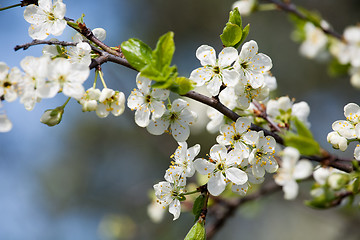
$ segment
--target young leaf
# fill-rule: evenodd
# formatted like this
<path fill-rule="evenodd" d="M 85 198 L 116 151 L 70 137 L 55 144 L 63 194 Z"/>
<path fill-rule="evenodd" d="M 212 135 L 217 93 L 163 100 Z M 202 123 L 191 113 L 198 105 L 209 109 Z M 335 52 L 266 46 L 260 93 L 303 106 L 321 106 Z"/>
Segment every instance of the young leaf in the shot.
<path fill-rule="evenodd" d="M 82 23 L 83 25 L 84 21 L 83 19 L 85 16 L 84 12 L 78 20 L 76 20 L 76 23 Z"/>
<path fill-rule="evenodd" d="M 205 222 L 201 222 L 197 221 L 190 230 L 186 236 L 184 240 L 205 240 L 206 238 L 204 223 Z"/>
<path fill-rule="evenodd" d="M 198 196 L 194 202 L 193 209 L 192 208 L 192 213 L 193 213 L 195 217 L 195 221 L 197 221 L 198 220 L 201 213 L 202 208 L 203 208 L 206 197 L 202 194 Z"/>
<path fill-rule="evenodd" d="M 242 21 L 240 13 L 237 7 L 232 11 L 231 10 L 229 17 L 229 21 L 227 22 L 234 24 L 239 25 L 237 26 L 242 27 Z"/>
<path fill-rule="evenodd" d="M 121 45 L 121 49 L 123 54 L 130 64 L 132 66 L 137 70 L 140 71 L 145 67 L 150 64 L 151 64 L 152 56 L 152 49 L 146 44 L 140 40 L 132 38 L 127 41 L 123 42 Z"/>
<path fill-rule="evenodd" d="M 295 116 L 292 116 L 291 119 L 293 122 L 295 127 L 296 127 L 298 135 L 303 136 L 309 138 L 313 138 L 312 132 L 308 129 L 306 125 Z"/>
<path fill-rule="evenodd" d="M 341 64 L 337 59 L 333 59 L 328 66 L 328 71 L 329 75 L 333 76 L 334 77 L 344 76 L 347 75 L 351 66 L 350 64 Z"/>
<path fill-rule="evenodd" d="M 242 29 L 238 25 L 230 23 L 227 23 L 225 29 L 224 27 L 223 32 L 220 36 L 221 39 L 224 46 L 227 47 L 232 47 L 236 45 L 241 40 L 242 36 Z"/>
<path fill-rule="evenodd" d="M 174 82 L 172 86 L 170 88 L 171 91 L 180 94 L 178 95 L 183 95 L 185 94 L 194 88 L 194 82 L 191 80 L 185 77 L 177 77 Z"/>
<path fill-rule="evenodd" d="M 160 37 L 157 43 L 157 45 L 152 55 L 153 55 L 153 63 L 152 63 L 157 69 L 161 71 L 165 68 L 170 66 L 173 55 L 175 50 L 175 46 L 173 38 L 174 37 L 174 33 L 172 32 L 168 32 Z"/>
<path fill-rule="evenodd" d="M 241 40 L 233 47 L 237 48 L 239 47 L 241 43 L 245 40 L 249 33 L 250 28 L 250 24 L 247 24 L 242 31 L 242 35 Z"/>
<path fill-rule="evenodd" d="M 306 155 L 316 155 L 320 153 L 320 145 L 312 138 L 311 138 L 304 136 L 297 135 L 291 132 L 289 132 L 284 136 L 284 140 L 285 146 L 291 146 L 298 149 L 301 154 Z"/>

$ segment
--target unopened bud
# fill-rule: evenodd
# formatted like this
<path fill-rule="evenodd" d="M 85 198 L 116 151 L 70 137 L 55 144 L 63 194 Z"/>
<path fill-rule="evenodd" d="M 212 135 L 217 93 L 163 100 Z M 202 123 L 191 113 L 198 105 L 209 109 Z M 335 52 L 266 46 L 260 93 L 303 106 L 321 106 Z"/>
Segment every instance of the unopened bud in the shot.
<path fill-rule="evenodd" d="M 339 173 L 332 173 L 328 178 L 328 180 L 327 180 L 330 187 L 335 190 L 338 190 L 342 188 L 347 184 L 348 184 L 350 179 L 349 176 L 350 175 Z"/>
<path fill-rule="evenodd" d="M 59 108 L 51 109 L 46 110 L 40 119 L 40 123 L 41 122 L 49 126 L 54 126 L 60 123 L 62 118 L 62 116 L 64 112 L 64 108 L 62 107 L 57 107 Z"/>

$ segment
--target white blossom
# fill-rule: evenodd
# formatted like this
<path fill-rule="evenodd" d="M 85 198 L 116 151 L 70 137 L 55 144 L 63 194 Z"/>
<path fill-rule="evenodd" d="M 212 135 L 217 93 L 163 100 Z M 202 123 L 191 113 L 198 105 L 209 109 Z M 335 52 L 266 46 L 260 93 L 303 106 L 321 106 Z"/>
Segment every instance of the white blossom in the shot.
<path fill-rule="evenodd" d="M 9 132 L 12 128 L 12 123 L 7 116 L 4 111 L 1 110 L 2 106 L 1 100 L 0 102 L 0 133 L 7 132 Z"/>
<path fill-rule="evenodd" d="M 30 56 L 26 56 L 20 63 L 21 66 L 25 73 L 22 79 L 19 83 L 19 88 L 21 93 L 20 98 L 20 102 L 24 104 L 26 110 L 31 111 L 34 107 L 36 102 L 41 101 L 41 98 L 49 98 L 54 96 L 50 95 L 47 87 L 46 86 L 46 78 L 48 74 L 49 64 L 50 59 L 46 55 L 39 58 L 34 57 Z"/>
<path fill-rule="evenodd" d="M 218 59 L 216 59 L 216 54 L 215 50 L 211 46 L 203 45 L 198 48 L 196 52 L 196 56 L 200 61 L 203 67 L 193 70 L 189 78 L 194 81 L 197 86 L 201 86 L 205 84 L 208 90 L 212 96 L 218 96 L 221 85 L 224 84 L 227 86 L 235 86 L 238 81 L 239 73 L 231 66 L 237 58 L 238 53 L 236 49 L 232 47 L 227 47 L 222 50 L 219 55 Z"/>
<path fill-rule="evenodd" d="M 131 110 L 136 110 L 135 115 L 135 123 L 141 127 L 144 127 L 148 126 L 150 122 L 150 118 L 154 120 L 161 117 L 164 113 L 166 109 L 163 101 L 169 97 L 169 90 L 161 89 L 151 88 L 151 80 L 144 77 L 141 77 L 139 72 L 136 78 L 136 82 L 138 89 L 134 89 L 131 93 L 128 98 L 127 105 Z"/>
<path fill-rule="evenodd" d="M 190 134 L 190 130 L 189 125 L 192 125 L 196 118 L 196 113 L 189 110 L 188 108 L 188 104 L 185 100 L 181 99 L 176 99 L 172 103 L 161 117 L 150 121 L 149 126 L 148 124 L 147 129 L 151 134 L 158 135 L 162 135 L 165 131 L 169 129 L 169 130 L 176 141 L 181 142 L 186 141 Z"/>
<path fill-rule="evenodd" d="M 238 8 L 239 12 L 240 12 L 241 16 L 247 16 L 251 14 L 254 9 L 256 5 L 256 0 L 241 0 L 233 3 L 232 8 L 233 9 Z"/>
<path fill-rule="evenodd" d="M 156 184 L 153 187 L 155 191 L 155 195 L 157 198 L 157 202 L 165 208 L 165 207 L 169 206 L 169 212 L 174 216 L 173 220 L 175 220 L 179 218 L 181 211 L 180 198 L 179 196 L 185 192 L 185 190 L 184 186 L 178 185 L 178 182 L 173 182 L 163 181 Z"/>
<path fill-rule="evenodd" d="M 286 147 L 283 151 L 282 158 L 282 162 L 281 166 L 278 170 L 278 172 L 275 176 L 275 181 L 278 185 L 282 186 L 285 194 L 284 198 L 288 200 L 295 199 L 298 194 L 298 185 L 296 180 L 304 179 L 310 176 L 312 172 L 313 167 L 310 161 L 305 159 L 299 161 L 300 155 L 299 151 L 295 148 L 291 147 Z"/>
<path fill-rule="evenodd" d="M 306 57 L 310 58 L 314 58 L 318 56 L 325 48 L 328 40 L 326 34 L 319 28 L 310 22 L 307 22 L 304 27 L 306 37 L 304 42 L 301 44 L 300 49 L 300 53 Z"/>
<path fill-rule="evenodd" d="M 248 109 L 253 100 L 260 101 L 265 100 L 269 95 L 269 89 L 265 84 L 255 89 L 248 83 L 246 84 L 239 84 L 235 86 L 235 92 L 237 95 L 237 103 L 239 108 L 244 109 Z"/>
<path fill-rule="evenodd" d="M 236 149 L 240 150 L 243 154 L 246 159 L 249 155 L 250 151 L 248 145 L 253 146 L 258 140 L 258 133 L 254 131 L 250 131 L 251 122 L 248 118 L 244 117 L 240 117 L 230 125 L 223 125 L 220 130 L 220 135 L 216 139 L 219 144 L 226 145 L 230 145 Z"/>
<path fill-rule="evenodd" d="M 263 131 L 258 132 L 259 136 L 259 137 L 255 147 L 251 152 L 248 159 L 249 163 L 251 166 L 253 175 L 256 177 L 263 177 L 265 173 L 265 170 L 270 173 L 274 173 L 278 168 L 278 164 L 274 157 L 275 151 L 276 143 L 275 139 L 271 136 L 266 136 L 265 138 Z"/>
<path fill-rule="evenodd" d="M 49 97 L 54 97 L 61 90 L 65 96 L 76 98 L 74 99 L 79 99 L 83 96 L 85 92 L 83 84 L 87 79 L 90 73 L 89 67 L 83 64 L 77 63 L 71 63 L 68 59 L 62 58 L 55 58 L 51 63 L 49 67 L 48 82 L 46 82 L 41 91 L 48 93 Z"/>
<path fill-rule="evenodd" d="M 332 143 L 333 148 L 338 149 L 342 150 L 340 151 L 344 151 L 346 150 L 348 146 L 348 142 L 346 138 L 342 136 L 337 132 L 335 131 L 331 131 L 327 136 L 327 140 L 331 145 Z"/>
<path fill-rule="evenodd" d="M 119 116 L 120 115 L 124 112 L 125 106 L 125 96 L 123 92 L 115 91 L 113 89 L 105 88 L 101 91 L 101 93 L 99 97 L 99 103 L 96 109 L 96 113 L 100 118 L 104 118 L 108 116 L 110 112 L 115 116 Z"/>
<path fill-rule="evenodd" d="M 285 96 L 275 100 L 270 99 L 267 103 L 266 113 L 271 117 L 280 121 L 290 117 L 291 115 L 296 117 L 301 121 L 308 127 L 310 127 L 310 123 L 308 121 L 308 117 L 310 113 L 310 108 L 308 104 L 306 102 L 302 101 L 294 104 L 292 100 L 291 101 L 289 97 Z"/>
<path fill-rule="evenodd" d="M 74 47 L 70 47 L 68 52 L 69 54 L 69 59 L 71 63 L 79 63 L 84 65 L 89 66 L 91 62 L 91 58 L 90 54 L 91 52 L 91 48 L 89 44 L 85 42 L 80 42 Z"/>
<path fill-rule="evenodd" d="M 195 168 L 200 174 L 204 175 L 208 175 L 209 179 L 208 183 L 208 190 L 211 195 L 217 196 L 221 194 L 225 189 L 227 183 L 231 182 L 237 185 L 241 185 L 246 183 L 248 181 L 248 177 L 246 173 L 238 167 L 241 163 L 244 157 L 240 151 L 233 150 L 227 153 L 227 149 L 224 145 L 220 145 L 216 144 L 211 148 L 210 153 L 209 161 L 205 159 L 201 158 L 195 160 L 194 164 Z"/>
<path fill-rule="evenodd" d="M 101 92 L 99 89 L 89 88 L 81 98 L 79 101 L 79 102 L 82 106 L 82 110 L 83 112 L 90 111 L 95 111 L 97 108 L 99 97 L 100 99 Z"/>
<path fill-rule="evenodd" d="M 44 40 L 51 34 L 57 36 L 62 34 L 67 24 L 66 20 L 64 18 L 66 11 L 66 5 L 60 0 L 55 0 L 52 4 L 52 0 L 39 0 L 38 5 L 32 4 L 27 6 L 24 12 L 24 19 L 32 25 L 29 28 L 29 36 L 34 39 Z"/>
<path fill-rule="evenodd" d="M 242 196 L 245 196 L 249 188 L 251 188 L 251 184 L 259 184 L 263 183 L 264 179 L 264 177 L 255 177 L 252 173 L 251 168 L 247 167 L 245 171 L 248 176 L 248 181 L 245 183 L 240 185 L 234 184 L 232 184 L 231 188 L 233 192 L 238 194 Z"/>
<path fill-rule="evenodd" d="M 265 85 L 269 88 L 269 91 L 273 91 L 277 89 L 277 81 L 275 77 L 271 75 L 269 71 L 264 76 Z"/>
<path fill-rule="evenodd" d="M 10 70 L 10 72 L 9 73 L 9 68 L 4 62 L 0 62 L 0 97 L 2 97 L 8 102 L 10 102 L 15 101 L 18 95 L 17 90 L 17 84 L 22 80 L 22 76 L 20 71 L 19 69 L 15 67 Z"/>
<path fill-rule="evenodd" d="M 260 87 L 264 85 L 264 76 L 272 67 L 272 62 L 270 58 L 266 55 L 262 53 L 258 53 L 258 45 L 254 40 L 250 40 L 252 41 L 247 42 L 243 45 L 238 58 L 233 67 L 240 73 L 240 80 L 244 85 L 249 84 L 255 89 Z"/>
<path fill-rule="evenodd" d="M 177 179 L 179 179 L 180 183 L 181 184 L 185 185 L 186 183 L 186 179 L 187 177 L 191 177 L 195 174 L 195 169 L 193 163 L 194 158 L 197 156 L 200 151 L 200 145 L 198 144 L 194 145 L 193 147 L 187 148 L 187 143 L 185 142 L 178 142 L 179 146 L 171 157 L 173 158 L 172 164 L 166 172 L 164 177 L 167 181 L 172 182 Z"/>

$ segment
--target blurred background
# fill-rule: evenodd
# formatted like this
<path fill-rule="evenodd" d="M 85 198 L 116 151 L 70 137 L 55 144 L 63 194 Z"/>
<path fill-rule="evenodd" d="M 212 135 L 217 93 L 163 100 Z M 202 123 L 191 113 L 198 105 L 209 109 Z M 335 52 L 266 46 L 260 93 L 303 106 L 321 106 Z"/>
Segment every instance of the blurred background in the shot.
<path fill-rule="evenodd" d="M 151 202 L 149 195 L 153 185 L 162 179 L 170 161 L 169 156 L 175 151 L 177 144 L 170 135 L 154 136 L 134 124 L 134 113 L 128 109 L 118 118 L 111 116 L 100 120 L 95 113 L 82 113 L 79 103 L 71 100 L 66 108 L 61 124 L 51 128 L 38 122 L 44 110 L 62 105 L 67 99 L 60 94 L 57 98 L 41 101 L 32 112 L 27 112 L 18 101 L 4 104 L 4 108 L 13 125 L 12 131 L 0 135 L 0 240 L 37 239 L 69 240 L 166 239 L 183 239 L 192 224 L 193 215 L 184 212 L 177 221 L 172 222 L 172 215 L 166 212 L 162 223 L 153 223 L 147 215 L 147 207 Z M 182 75 L 188 76 L 192 70 L 201 65 L 195 56 L 196 49 L 202 44 L 212 45 L 218 51 L 222 50 L 219 36 L 227 20 L 233 0 L 185 0 L 181 1 L 161 0 L 110 0 L 98 1 L 87 0 L 63 1 L 67 6 L 67 17 L 77 19 L 84 13 L 87 26 L 91 28 L 102 27 L 107 31 L 106 44 L 116 47 L 129 38 L 138 38 L 154 47 L 159 36 L 169 31 L 175 31 L 176 52 L 173 60 Z M 287 95 L 299 101 L 307 101 L 311 108 L 310 120 L 315 137 L 325 149 L 334 152 L 326 141 L 326 136 L 335 120 L 344 119 L 343 106 L 349 102 L 360 103 L 359 92 L 350 86 L 349 77 L 337 78 L 329 77 L 326 64 L 303 58 L 298 53 L 299 45 L 291 40 L 292 25 L 285 13 L 276 11 L 258 12 L 249 17 L 243 18 L 243 24 L 250 23 L 251 29 L 247 40 L 253 39 L 258 42 L 259 51 L 270 56 L 273 61 L 272 71 L 278 82 L 277 96 Z M 310 183 L 301 184 L 301 193 L 296 201 L 284 201 L 282 192 L 246 205 L 239 211 L 217 235 L 214 239 L 315 239 L 320 240 L 343 239 L 359 239 L 360 214 L 355 210 L 333 209 L 320 211 L 305 207 L 302 202 L 309 197 Z M 32 41 L 27 33 L 29 25 L 23 18 L 23 7 L 0 12 L 0 27 L 2 31 L 0 43 L 0 61 L 6 62 L 10 67 L 19 66 L 21 59 L 28 55 L 40 56 L 42 47 L 38 46 L 25 51 L 14 52 L 13 46 Z M 360 2 L 356 0 L 333 0 L 321 1 L 301 0 L 293 2 L 311 10 L 317 10 L 340 34 L 347 25 L 355 25 L 359 22 Z M 136 72 L 108 62 L 103 68 L 108 87 L 123 91 L 127 97 L 135 85 Z M 200 156 L 204 156 L 215 142 L 215 136 L 209 136 L 202 122 L 193 128 L 193 133 L 188 141 L 189 146 L 199 143 L 202 148 Z M 59 39 L 70 40 L 74 32 L 68 29 Z M 1 0 L 2 8 L 17 1 Z M 89 79 L 86 88 L 92 85 L 93 74 Z M 349 157 L 353 154 L 351 150 L 342 155 Z"/>

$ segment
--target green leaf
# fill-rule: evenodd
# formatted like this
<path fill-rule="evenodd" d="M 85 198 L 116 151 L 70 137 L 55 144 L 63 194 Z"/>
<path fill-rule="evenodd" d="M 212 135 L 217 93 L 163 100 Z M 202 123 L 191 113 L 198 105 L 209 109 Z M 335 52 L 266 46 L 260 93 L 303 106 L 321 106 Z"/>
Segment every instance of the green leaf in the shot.
<path fill-rule="evenodd" d="M 85 14 L 83 13 L 80 18 L 75 22 L 78 23 L 82 23 L 83 25 L 84 21 L 83 19 L 85 16 Z"/>
<path fill-rule="evenodd" d="M 152 65 L 148 65 L 141 71 L 141 75 L 157 82 L 162 82 L 162 83 L 170 81 L 172 81 L 171 78 L 174 78 L 178 75 L 176 66 L 168 67 L 164 69 L 163 70 L 162 72 L 160 71 Z M 169 87 L 171 85 L 170 83 Z"/>
<path fill-rule="evenodd" d="M 316 141 L 312 138 L 307 137 L 295 134 L 291 132 L 289 132 L 283 137 L 284 139 L 285 146 L 290 146 L 298 149 L 301 154 L 306 155 L 316 155 L 320 153 L 320 146 L 317 141 Z"/>
<path fill-rule="evenodd" d="M 137 70 L 140 71 L 145 67 L 150 64 L 151 64 L 152 56 L 152 49 L 146 44 L 140 40 L 133 38 L 126 41 L 121 44 L 121 48 L 122 52 L 127 60 L 130 64 L 132 66 Z"/>
<path fill-rule="evenodd" d="M 242 21 L 240 13 L 238 9 L 239 8 L 235 8 L 234 10 L 230 12 L 229 18 L 228 22 L 234 24 L 239 25 L 237 26 L 242 27 Z"/>
<path fill-rule="evenodd" d="M 332 203 L 336 198 L 336 197 L 333 191 L 325 187 L 324 189 L 323 187 L 324 193 L 318 196 L 311 200 L 307 201 L 305 201 L 305 205 L 315 208 L 321 209 L 325 209 L 331 207 L 332 207 Z"/>
<path fill-rule="evenodd" d="M 205 240 L 206 238 L 204 222 L 201 222 L 197 221 L 190 230 L 186 236 L 184 240 Z"/>
<path fill-rule="evenodd" d="M 194 202 L 193 209 L 192 208 L 192 213 L 193 213 L 195 217 L 195 221 L 197 221 L 199 218 L 203 207 L 205 202 L 206 197 L 202 194 L 198 196 Z"/>
<path fill-rule="evenodd" d="M 227 22 L 222 34 L 220 36 L 222 42 L 225 47 L 233 47 L 239 43 L 241 41 L 243 32 L 242 27 L 242 22 L 240 14 L 240 13 L 237 7 L 234 10 L 230 12 L 228 22 Z"/>
<path fill-rule="evenodd" d="M 296 116 L 292 116 L 291 119 L 293 122 L 296 128 L 298 135 L 309 138 L 313 139 L 313 137 L 312 133 L 303 122 L 299 120 Z"/>
<path fill-rule="evenodd" d="M 232 47 L 239 43 L 242 37 L 242 28 L 235 24 L 229 23 L 228 22 L 223 30 L 223 32 L 220 36 L 221 39 L 224 46 L 227 47 Z"/>
<path fill-rule="evenodd" d="M 67 24 L 73 28 L 79 30 L 80 31 L 81 30 L 78 24 L 79 23 L 70 22 L 72 21 L 67 21 Z"/>
<path fill-rule="evenodd" d="M 152 54 L 153 58 L 153 62 L 152 64 L 160 71 L 170 66 L 173 55 L 175 50 L 175 46 L 173 38 L 174 37 L 174 33 L 172 32 L 168 32 L 160 37 L 157 43 L 157 45 L 155 49 Z"/>
<path fill-rule="evenodd" d="M 194 85 L 195 83 L 191 80 L 185 77 L 176 77 L 171 87 L 170 88 L 171 91 L 180 94 L 178 95 L 183 95 L 190 91 L 190 90 L 194 89 Z"/>
<path fill-rule="evenodd" d="M 250 24 L 247 24 L 242 31 L 242 35 L 241 40 L 233 47 L 237 48 L 239 47 L 241 43 L 245 40 L 249 33 L 250 28 Z"/>
<path fill-rule="evenodd" d="M 349 70 L 351 66 L 350 64 L 341 64 L 337 59 L 333 59 L 328 66 L 328 72 L 330 76 L 336 77 L 348 75 Z"/>

